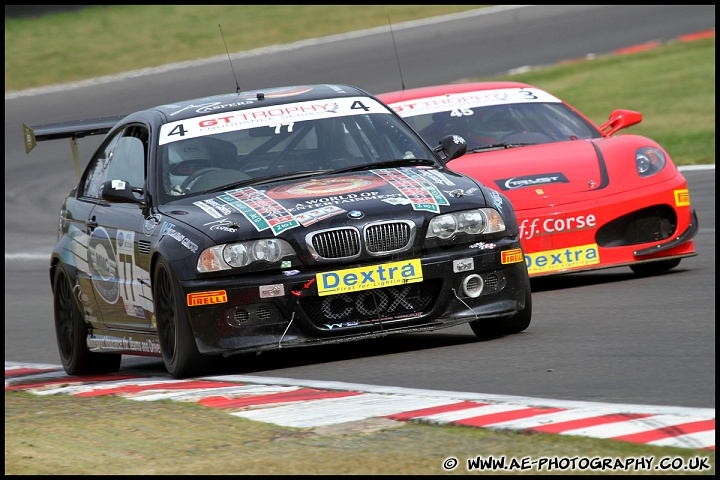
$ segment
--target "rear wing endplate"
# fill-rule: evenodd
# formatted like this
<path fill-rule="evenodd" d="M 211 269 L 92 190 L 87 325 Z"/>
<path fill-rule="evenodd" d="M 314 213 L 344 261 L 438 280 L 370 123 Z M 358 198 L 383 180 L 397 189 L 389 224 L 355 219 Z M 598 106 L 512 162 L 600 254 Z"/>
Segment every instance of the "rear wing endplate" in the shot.
<path fill-rule="evenodd" d="M 105 134 L 111 130 L 117 123 L 126 116 L 116 116 L 49 124 L 33 126 L 29 126 L 23 123 L 23 135 L 26 154 L 29 154 L 39 141 L 45 141 L 66 138 L 70 139 L 73 156 L 78 177 L 80 177 L 79 160 L 79 156 L 77 146 L 77 139 L 85 136 Z"/>

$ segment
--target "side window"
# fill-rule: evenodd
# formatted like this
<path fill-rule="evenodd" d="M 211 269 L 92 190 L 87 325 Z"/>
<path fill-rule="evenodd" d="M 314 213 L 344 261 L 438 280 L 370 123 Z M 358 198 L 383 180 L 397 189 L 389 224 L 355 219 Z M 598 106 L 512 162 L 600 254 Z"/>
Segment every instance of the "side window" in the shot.
<path fill-rule="evenodd" d="M 126 128 L 114 136 L 96 153 L 87 169 L 87 175 L 83 184 L 82 196 L 98 198 L 100 186 L 106 181 L 116 179 L 124 180 L 134 187 L 145 188 L 147 141 L 147 131 L 144 127 L 132 126 Z"/>
<path fill-rule="evenodd" d="M 101 148 L 91 160 L 86 171 L 87 173 L 80 195 L 93 198 L 99 198 L 99 188 L 106 179 L 109 166 L 112 159 L 115 146 L 120 137 L 119 133 Z"/>

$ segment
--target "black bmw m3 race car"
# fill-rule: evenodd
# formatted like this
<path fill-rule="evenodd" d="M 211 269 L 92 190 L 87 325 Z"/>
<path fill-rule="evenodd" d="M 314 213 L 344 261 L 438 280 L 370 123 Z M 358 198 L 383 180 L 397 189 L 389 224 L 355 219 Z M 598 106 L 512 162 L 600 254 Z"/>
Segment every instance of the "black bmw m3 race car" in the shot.
<path fill-rule="evenodd" d="M 504 195 L 445 167 L 445 162 L 463 155 L 467 149 L 463 138 L 449 134 L 432 149 L 399 116 L 369 93 L 348 85 L 308 85 L 241 92 L 162 105 L 125 116 L 23 127 L 27 153 L 42 141 L 104 135 L 104 139 L 60 209 L 57 244 L 51 255 L 50 268 L 58 348 L 65 371 L 73 375 L 118 371 L 122 355 L 161 356 L 169 373 L 176 378 L 200 375 L 210 371 L 220 358 L 235 354 L 364 339 L 406 332 L 429 331 L 467 323 L 477 336 L 520 333 L 529 326 L 532 312 L 530 286 L 513 207 Z"/>

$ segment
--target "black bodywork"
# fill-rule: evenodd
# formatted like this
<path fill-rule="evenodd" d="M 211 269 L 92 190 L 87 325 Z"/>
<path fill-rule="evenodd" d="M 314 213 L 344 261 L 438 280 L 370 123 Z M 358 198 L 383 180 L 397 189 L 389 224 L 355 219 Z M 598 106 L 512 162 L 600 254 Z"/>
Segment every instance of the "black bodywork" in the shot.
<path fill-rule="evenodd" d="M 451 136 L 433 150 L 387 108 L 396 128 L 420 145 L 421 159 L 396 159 L 363 167 L 323 168 L 313 172 L 229 182 L 223 189 L 206 188 L 179 196 L 169 196 L 160 174 L 161 142 L 157 140 L 164 124 L 211 114 L 220 116 L 254 108 L 347 97 L 375 100 L 365 92 L 350 86 L 319 85 L 224 95 L 167 105 L 124 116 L 23 128 L 28 153 L 38 141 L 103 134 L 107 136 L 61 208 L 57 244 L 51 256 L 50 277 L 55 298 L 55 320 L 61 357 L 67 373 L 79 374 L 118 370 L 122 354 L 160 356 L 171 374 L 180 377 L 204 373 L 216 358 L 241 353 L 371 338 L 396 333 L 432 330 L 468 323 L 477 335 L 516 333 L 528 328 L 531 316 L 530 286 L 512 204 L 501 194 L 444 167 L 444 156 L 454 155 Z M 209 247 L 268 238 L 285 240 L 294 252 L 274 261 L 255 261 L 249 265 L 216 271 L 198 272 L 199 259 Z M 497 211 L 506 229 L 492 233 L 458 233 L 449 238 L 427 237 L 430 219 L 439 215 L 482 208 Z"/>

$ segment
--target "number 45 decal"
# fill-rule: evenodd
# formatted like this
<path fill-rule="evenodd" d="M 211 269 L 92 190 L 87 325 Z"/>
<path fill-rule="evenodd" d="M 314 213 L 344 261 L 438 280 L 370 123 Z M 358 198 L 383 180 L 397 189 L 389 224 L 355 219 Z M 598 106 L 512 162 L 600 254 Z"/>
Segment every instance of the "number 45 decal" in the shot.
<path fill-rule="evenodd" d="M 474 113 L 472 109 L 464 108 L 466 109 L 453 109 L 450 114 L 452 117 L 456 117 L 469 116 L 473 115 Z"/>

